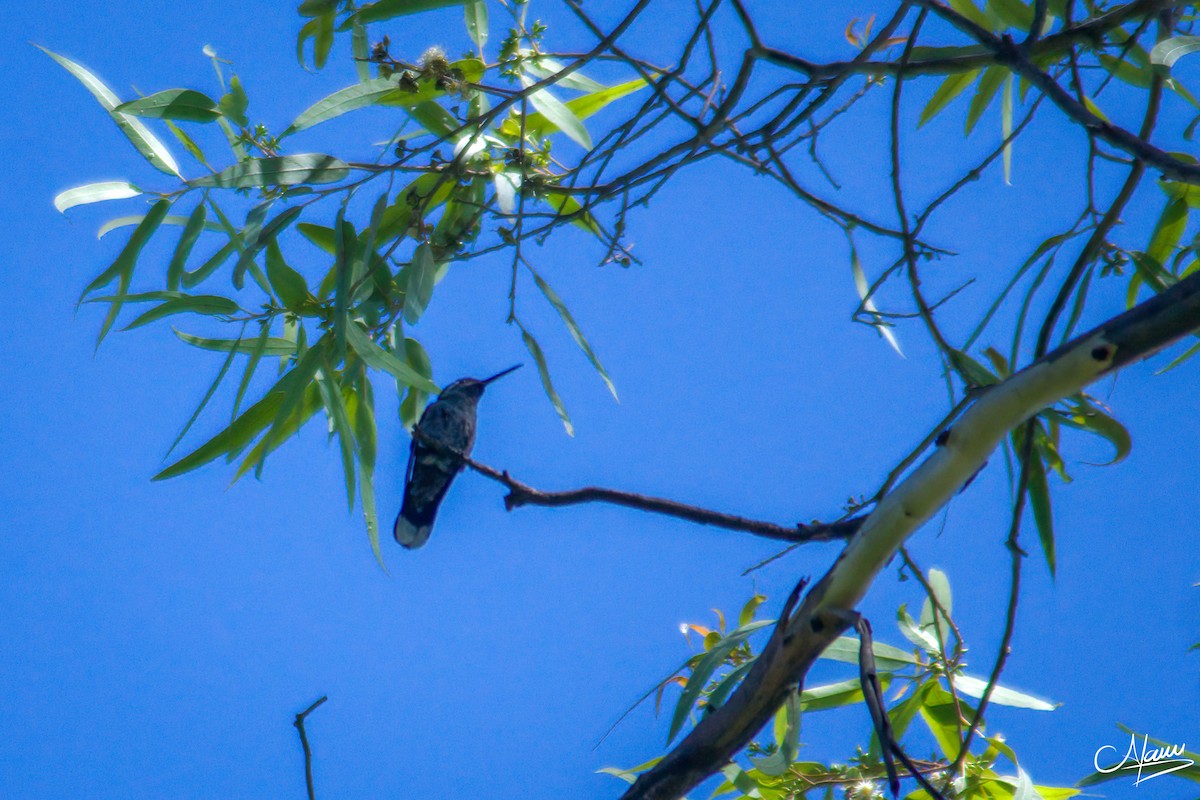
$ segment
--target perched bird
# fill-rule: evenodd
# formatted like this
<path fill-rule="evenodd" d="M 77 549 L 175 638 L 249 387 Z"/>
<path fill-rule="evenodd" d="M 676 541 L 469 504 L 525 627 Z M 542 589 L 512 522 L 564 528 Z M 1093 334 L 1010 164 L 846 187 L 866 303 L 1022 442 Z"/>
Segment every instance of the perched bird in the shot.
<path fill-rule="evenodd" d="M 411 550 L 421 546 L 428 540 L 440 504 L 455 476 L 464 467 L 461 459 L 429 445 L 414 433 L 408 463 L 402 508 L 394 524 L 394 537 L 399 544 Z M 453 382 L 425 409 L 417 425 L 420 434 L 463 456 L 470 455 L 475 439 L 478 402 L 488 384 L 523 366 L 519 364 L 485 379 L 464 378 Z"/>

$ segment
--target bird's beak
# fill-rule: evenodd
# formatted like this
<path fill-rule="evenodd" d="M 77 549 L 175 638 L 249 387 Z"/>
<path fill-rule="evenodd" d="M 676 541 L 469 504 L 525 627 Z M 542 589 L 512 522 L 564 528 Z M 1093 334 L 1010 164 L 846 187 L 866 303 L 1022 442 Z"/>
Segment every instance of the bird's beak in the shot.
<path fill-rule="evenodd" d="M 519 364 L 500 372 L 488 378 L 481 380 L 480 383 L 486 386 L 492 382 L 518 369 L 523 366 L 523 364 Z"/>

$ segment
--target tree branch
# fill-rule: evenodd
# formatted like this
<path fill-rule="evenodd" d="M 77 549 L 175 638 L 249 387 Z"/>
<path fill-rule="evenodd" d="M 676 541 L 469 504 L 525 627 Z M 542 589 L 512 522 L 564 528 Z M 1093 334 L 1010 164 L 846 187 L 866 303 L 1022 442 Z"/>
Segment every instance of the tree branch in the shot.
<path fill-rule="evenodd" d="M 654 767 L 641 775 L 621 800 L 677 800 L 731 760 L 769 720 L 790 691 L 802 683 L 815 658 L 852 622 L 854 609 L 902 543 L 943 507 L 984 464 L 1006 434 L 1050 405 L 1077 392 L 1112 371 L 1149 356 L 1200 327 L 1200 276 L 1198 272 L 1149 300 L 1078 337 L 981 394 L 939 442 L 939 448 L 878 504 L 837 561 L 790 616 L 780 618 L 783 635 L 773 635 L 746 677 L 725 704 L 703 717 L 686 737 Z"/>
<path fill-rule="evenodd" d="M 565 491 L 549 492 L 540 490 L 511 477 L 507 471 L 498 470 L 443 445 L 414 427 L 413 436 L 427 446 L 457 458 L 468 468 L 506 487 L 510 493 L 504 499 L 506 510 L 527 506 L 560 507 L 596 502 L 612 504 L 686 520 L 700 524 L 749 533 L 765 538 L 797 544 L 850 539 L 858 530 L 866 517 L 846 519 L 828 523 L 799 524 L 787 526 L 742 517 L 666 499 L 599 487 L 585 487 Z"/>

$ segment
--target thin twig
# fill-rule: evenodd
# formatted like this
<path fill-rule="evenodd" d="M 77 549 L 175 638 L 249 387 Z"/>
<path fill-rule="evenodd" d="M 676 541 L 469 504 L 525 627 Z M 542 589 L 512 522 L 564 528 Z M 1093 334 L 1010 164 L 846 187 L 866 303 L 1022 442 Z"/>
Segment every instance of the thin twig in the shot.
<path fill-rule="evenodd" d="M 315 793 L 312 769 L 312 754 L 305 728 L 306 717 L 327 701 L 328 697 L 323 695 L 306 709 L 295 716 L 294 725 L 297 728 L 304 755 L 307 793 L 309 800 L 315 800 Z"/>

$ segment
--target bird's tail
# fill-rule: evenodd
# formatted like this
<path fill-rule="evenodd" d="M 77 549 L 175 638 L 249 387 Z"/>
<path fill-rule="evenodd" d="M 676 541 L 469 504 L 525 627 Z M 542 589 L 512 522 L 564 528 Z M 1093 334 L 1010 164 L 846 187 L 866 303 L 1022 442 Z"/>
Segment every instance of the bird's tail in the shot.
<path fill-rule="evenodd" d="M 405 548 L 414 549 L 421 547 L 426 543 L 430 535 L 436 514 L 437 508 L 436 504 L 429 504 L 422 508 L 416 508 L 406 497 L 401 510 L 396 519 L 393 531 L 395 540 Z"/>

